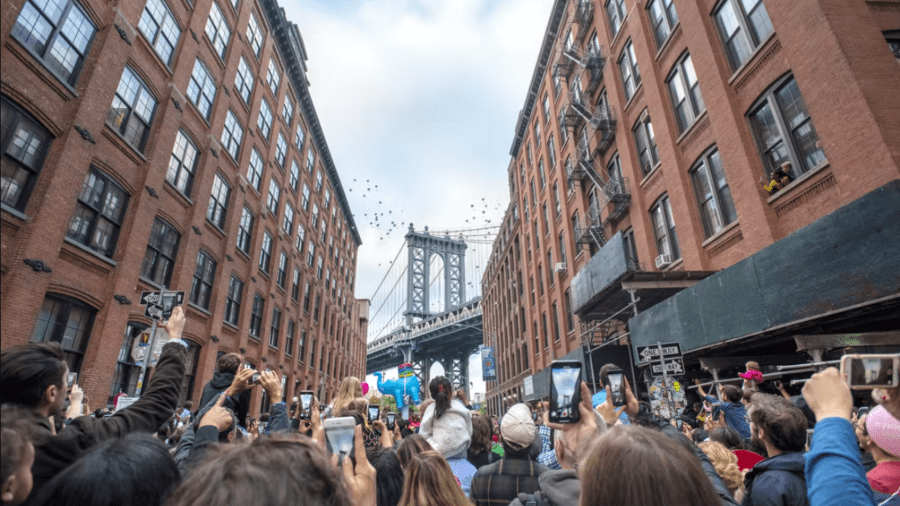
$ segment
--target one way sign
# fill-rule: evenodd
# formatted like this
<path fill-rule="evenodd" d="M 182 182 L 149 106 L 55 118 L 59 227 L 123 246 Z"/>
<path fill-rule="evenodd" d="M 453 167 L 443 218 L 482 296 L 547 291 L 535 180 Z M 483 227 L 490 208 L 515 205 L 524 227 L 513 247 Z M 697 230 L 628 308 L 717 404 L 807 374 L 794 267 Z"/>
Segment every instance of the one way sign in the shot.
<path fill-rule="evenodd" d="M 641 363 L 645 363 L 650 361 L 659 359 L 659 345 L 651 345 L 649 346 L 638 346 L 636 350 Z M 671 343 L 665 343 L 661 344 L 663 357 L 668 361 L 670 357 L 676 357 L 680 358 L 682 354 L 679 343 L 675 342 Z"/>
<path fill-rule="evenodd" d="M 669 375 L 673 375 L 675 376 L 684 374 L 684 366 L 682 358 L 667 358 L 665 362 L 666 372 Z M 651 372 L 652 376 L 657 377 L 663 376 L 662 364 L 656 362 L 651 365 Z"/>

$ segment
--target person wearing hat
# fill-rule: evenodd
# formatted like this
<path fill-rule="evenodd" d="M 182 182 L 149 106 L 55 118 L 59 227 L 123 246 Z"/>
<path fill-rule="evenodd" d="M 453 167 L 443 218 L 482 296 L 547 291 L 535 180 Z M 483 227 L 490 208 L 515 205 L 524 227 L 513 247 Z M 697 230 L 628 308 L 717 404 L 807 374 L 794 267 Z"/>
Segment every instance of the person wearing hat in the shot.
<path fill-rule="evenodd" d="M 519 403 L 511 407 L 501 420 L 500 427 L 504 451 L 504 456 L 500 461 L 480 468 L 472 479 L 471 496 L 477 506 L 507 506 L 521 493 L 532 494 L 540 489 L 539 477 L 549 469 L 529 458 L 529 451 L 535 437 L 536 427 L 531 415 L 531 411 L 525 404 Z"/>
<path fill-rule="evenodd" d="M 856 425 L 856 434 L 863 449 L 871 453 L 876 463 L 875 467 L 866 474 L 869 483 L 873 490 L 888 494 L 892 494 L 900 490 L 900 421 L 894 418 L 881 406 L 877 406 L 870 412 L 860 418 Z"/>

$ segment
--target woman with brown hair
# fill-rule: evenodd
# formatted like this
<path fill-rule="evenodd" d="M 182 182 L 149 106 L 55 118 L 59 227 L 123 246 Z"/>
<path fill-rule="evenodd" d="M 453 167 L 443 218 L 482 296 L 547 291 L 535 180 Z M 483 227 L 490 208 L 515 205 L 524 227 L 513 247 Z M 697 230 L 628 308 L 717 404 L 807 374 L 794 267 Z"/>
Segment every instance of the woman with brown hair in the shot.
<path fill-rule="evenodd" d="M 490 419 L 486 417 L 478 415 L 473 415 L 472 420 L 473 431 L 471 444 L 467 451 L 467 460 L 477 468 L 490 464 L 500 459 L 500 456 L 490 450 L 493 448 L 492 435 L 492 423 Z"/>
<path fill-rule="evenodd" d="M 458 483 L 448 463 L 438 452 L 431 450 L 416 455 L 409 462 L 406 468 L 406 476 L 403 489 L 403 494 L 398 506 L 470 506 L 471 504 Z"/>
<path fill-rule="evenodd" d="M 675 440 L 657 431 L 634 425 L 625 426 L 616 425 L 599 439 L 583 464 L 581 475 L 582 492 L 580 502 L 581 506 L 638 506 L 655 505 L 678 506 L 721 506 L 722 502 L 703 470 L 697 458 Z"/>
<path fill-rule="evenodd" d="M 332 404 L 331 410 L 329 416 L 338 416 L 347 406 L 354 399 L 363 397 L 361 382 L 357 377 L 350 376 L 344 379 L 340 385 L 337 396 Z"/>
<path fill-rule="evenodd" d="M 715 469 L 729 490 L 736 502 L 741 503 L 743 499 L 745 490 L 744 485 L 744 476 L 738 465 L 738 458 L 734 453 L 721 443 L 713 441 L 709 441 L 698 444 L 699 448 L 708 456 Z"/>
<path fill-rule="evenodd" d="M 405 471 L 409 463 L 415 456 L 426 451 L 433 451 L 433 449 L 424 437 L 414 433 L 403 440 L 397 449 L 398 457 L 402 466 Z"/>

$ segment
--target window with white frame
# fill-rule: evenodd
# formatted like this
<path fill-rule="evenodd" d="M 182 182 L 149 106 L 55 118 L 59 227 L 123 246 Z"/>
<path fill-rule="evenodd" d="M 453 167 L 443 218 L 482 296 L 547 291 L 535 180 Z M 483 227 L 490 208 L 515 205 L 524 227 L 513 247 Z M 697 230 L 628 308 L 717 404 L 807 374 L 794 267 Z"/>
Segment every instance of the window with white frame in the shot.
<path fill-rule="evenodd" d="M 216 2 L 213 1 L 205 31 L 207 36 L 215 49 L 216 53 L 220 58 L 224 59 L 228 44 L 231 34 L 231 30 L 227 23 L 221 10 Z"/>
<path fill-rule="evenodd" d="M 325 209 L 328 209 L 330 206 L 331 197 L 331 193 L 330 189 L 326 188 L 325 190 L 325 194 L 323 200 L 323 205 Z M 334 214 L 333 212 L 332 222 L 334 222 Z"/>
<path fill-rule="evenodd" d="M 284 168 L 286 160 L 287 144 L 285 139 L 281 132 L 279 132 L 276 144 L 276 162 L 280 167 Z"/>
<path fill-rule="evenodd" d="M 638 152 L 642 175 L 647 176 L 660 161 L 653 127 L 649 116 L 645 110 L 633 128 L 633 132 Z"/>
<path fill-rule="evenodd" d="M 680 253 L 676 231 L 668 196 L 664 194 L 653 206 L 650 211 L 657 247 L 657 251 L 659 255 L 669 255 L 669 262 L 674 261 L 680 258 Z"/>
<path fill-rule="evenodd" d="M 618 63 L 626 95 L 626 100 L 630 100 L 641 83 L 641 77 L 639 71 L 632 41 L 630 39 L 626 44 L 619 58 Z"/>
<path fill-rule="evenodd" d="M 764 4 L 762 0 L 722 0 L 713 12 L 726 52 L 732 71 L 737 70 L 749 59 L 753 52 L 773 31 L 773 27 Z"/>
<path fill-rule="evenodd" d="M 291 202 L 286 202 L 285 212 L 282 227 L 286 235 L 290 236 L 291 232 L 293 229 L 294 214 L 294 210 L 290 203 Z"/>
<path fill-rule="evenodd" d="M 304 246 L 306 233 L 305 228 L 302 223 L 298 223 L 297 230 L 296 244 L 296 249 L 302 254 Z"/>
<path fill-rule="evenodd" d="M 82 68 L 90 45 L 97 30 L 77 1 L 71 0 L 26 0 L 9 34 L 39 59 L 60 79 L 69 85 L 74 85 Z"/>
<path fill-rule="evenodd" d="M 222 176 L 218 172 L 215 176 L 208 207 L 207 214 L 207 219 L 220 229 L 224 228 L 228 202 L 230 195 L 230 187 Z"/>
<path fill-rule="evenodd" d="M 291 122 L 292 124 L 294 106 L 291 97 L 290 91 L 288 91 L 285 96 L 285 98 L 282 110 L 282 116 L 285 121 L 290 128 Z"/>
<path fill-rule="evenodd" d="M 730 190 L 726 180 L 718 150 L 714 146 L 699 158 L 690 171 L 696 197 L 703 221 L 705 236 L 710 237 L 721 231 L 724 227 L 737 219 L 736 213 Z"/>
<path fill-rule="evenodd" d="M 308 147 L 307 152 L 307 163 L 306 168 L 309 174 L 312 174 L 313 169 L 315 160 L 315 155 L 312 149 L 312 147 Z"/>
<path fill-rule="evenodd" d="M 316 193 L 321 193 L 322 188 L 323 184 L 323 176 L 321 170 L 318 170 L 316 175 L 315 188 Z"/>
<path fill-rule="evenodd" d="M 252 237 L 254 222 L 254 218 L 252 212 L 247 207 L 243 207 L 239 225 L 236 244 L 238 249 L 249 255 Z"/>
<path fill-rule="evenodd" d="M 237 162 L 238 156 L 243 135 L 243 128 L 236 116 L 230 109 L 225 118 L 221 140 L 221 143 L 226 152 Z"/>
<path fill-rule="evenodd" d="M 277 100 L 277 95 L 280 83 L 280 73 L 276 64 L 274 58 L 270 58 L 267 71 L 267 75 L 266 80 L 270 90 L 273 95 Z"/>
<path fill-rule="evenodd" d="M 256 17 L 255 13 L 251 13 L 248 24 L 246 35 L 248 41 L 256 57 L 259 58 L 262 46 L 263 38 L 263 34 Z"/>
<path fill-rule="evenodd" d="M 258 115 L 257 127 L 264 138 L 268 139 L 271 132 L 273 118 L 272 111 L 267 101 L 263 98 L 260 103 L 260 107 Z"/>
<path fill-rule="evenodd" d="M 298 122 L 297 129 L 294 142 L 298 152 L 302 152 L 302 146 L 305 138 L 305 134 L 303 128 L 302 122 Z"/>
<path fill-rule="evenodd" d="M 249 65 L 244 57 L 241 56 L 235 78 L 235 87 L 245 103 L 249 104 L 254 84 L 254 80 L 252 72 Z"/>
<path fill-rule="evenodd" d="M 281 191 L 279 186 L 273 177 L 270 181 L 269 189 L 267 199 L 267 207 L 270 212 L 277 217 Z"/>
<path fill-rule="evenodd" d="M 678 17 L 673 0 L 650 0 L 646 7 L 648 11 L 651 24 L 653 29 L 658 49 L 667 41 L 673 29 L 678 22 Z"/>
<path fill-rule="evenodd" d="M 257 192 L 261 191 L 261 184 L 264 168 L 261 156 L 255 147 L 252 150 L 248 167 L 247 180 L 250 184 Z"/>
<path fill-rule="evenodd" d="M 190 100 L 197 108 L 203 118 L 208 120 L 211 112 L 211 107 L 215 98 L 216 88 L 216 84 L 206 65 L 197 57 L 188 85 L 187 95 Z"/>
<path fill-rule="evenodd" d="M 158 102 L 147 86 L 127 65 L 124 70 L 107 116 L 107 124 L 122 135 L 124 139 L 138 151 L 143 152 L 149 135 L 151 125 Z"/>
<path fill-rule="evenodd" d="M 145 7 L 138 25 L 139 29 L 150 43 L 156 53 L 166 65 L 170 65 L 174 51 L 182 32 L 165 0 L 148 0 Z"/>
<path fill-rule="evenodd" d="M 706 108 L 701 94 L 699 85 L 690 54 L 685 53 L 677 62 L 666 80 L 675 111 L 676 118 L 680 132 L 684 131 L 695 122 L 698 117 Z"/>
<path fill-rule="evenodd" d="M 181 193 L 187 196 L 191 193 L 194 174 L 199 156 L 197 148 L 184 131 L 179 129 L 177 133 L 173 150 L 167 170 L 166 180 L 176 188 Z"/>

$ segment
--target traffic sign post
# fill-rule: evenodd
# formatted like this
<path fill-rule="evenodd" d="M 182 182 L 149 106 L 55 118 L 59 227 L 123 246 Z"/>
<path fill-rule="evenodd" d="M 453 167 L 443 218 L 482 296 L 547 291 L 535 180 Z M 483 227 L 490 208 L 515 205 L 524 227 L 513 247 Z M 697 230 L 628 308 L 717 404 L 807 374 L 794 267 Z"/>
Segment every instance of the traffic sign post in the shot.
<path fill-rule="evenodd" d="M 156 345 L 157 324 L 159 320 L 168 320 L 175 306 L 182 305 L 184 298 L 184 291 L 169 292 L 164 285 L 161 291 L 143 291 L 141 295 L 140 304 L 145 306 L 145 316 L 153 320 L 150 332 L 149 341 L 146 354 L 143 361 L 140 374 L 136 388 L 134 397 L 139 397 L 143 387 L 143 381 L 150 363 L 153 358 Z"/>
<path fill-rule="evenodd" d="M 684 374 L 684 370 L 683 359 L 679 358 L 671 358 L 665 360 L 665 373 L 670 374 L 674 376 Z M 664 376 L 662 364 L 653 363 L 651 366 L 651 373 L 653 377 L 657 377 Z"/>

